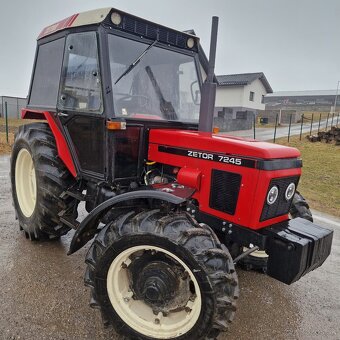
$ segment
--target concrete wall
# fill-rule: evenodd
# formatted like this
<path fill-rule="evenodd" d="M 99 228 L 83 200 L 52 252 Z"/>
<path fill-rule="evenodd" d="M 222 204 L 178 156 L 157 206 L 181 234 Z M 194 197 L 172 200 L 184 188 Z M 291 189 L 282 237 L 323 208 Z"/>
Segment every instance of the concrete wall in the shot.
<path fill-rule="evenodd" d="M 7 102 L 7 110 L 8 118 L 20 118 L 21 116 L 21 109 L 25 107 L 27 102 L 26 98 L 11 97 L 3 96 L 1 97 L 0 98 L 0 117 L 4 117 L 5 115 L 5 102 Z"/>
<path fill-rule="evenodd" d="M 215 110 L 214 122 L 214 126 L 219 127 L 220 131 L 223 132 L 243 130 L 247 130 L 253 128 L 254 117 L 255 111 L 249 110 L 245 108 L 240 107 L 228 108 L 220 107 L 216 107 Z"/>

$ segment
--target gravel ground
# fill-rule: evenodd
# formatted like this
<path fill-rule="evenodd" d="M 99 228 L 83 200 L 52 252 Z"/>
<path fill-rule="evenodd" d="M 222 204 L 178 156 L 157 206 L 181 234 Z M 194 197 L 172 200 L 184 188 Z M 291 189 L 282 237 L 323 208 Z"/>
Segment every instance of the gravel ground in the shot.
<path fill-rule="evenodd" d="M 0 262 L 2 275 L 0 277 L 0 299 L 1 303 L 0 320 L 0 339 L 23 339 L 27 340 L 46 339 L 119 339 L 113 330 L 103 328 L 99 312 L 89 308 L 89 290 L 83 286 L 84 259 L 88 246 L 71 256 L 66 255 L 73 232 L 62 238 L 61 241 L 49 243 L 39 243 L 27 241 L 19 229 L 11 203 L 10 185 L 8 176 L 9 166 L 8 157 L 0 157 L 0 208 Z M 335 230 L 332 253 L 323 266 L 290 286 L 285 285 L 259 273 L 238 270 L 241 292 L 235 320 L 228 334 L 220 336 L 219 340 L 226 339 L 340 339 L 340 224 L 338 219 L 331 226 L 325 217 L 317 221 L 320 225 L 329 226 Z"/>

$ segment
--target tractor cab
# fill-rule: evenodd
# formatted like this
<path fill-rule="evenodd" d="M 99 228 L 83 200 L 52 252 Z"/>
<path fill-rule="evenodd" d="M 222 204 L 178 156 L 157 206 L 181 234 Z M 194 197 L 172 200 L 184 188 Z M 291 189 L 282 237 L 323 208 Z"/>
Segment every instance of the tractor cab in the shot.
<path fill-rule="evenodd" d="M 27 108 L 32 110 L 43 108 L 55 113 L 56 120 L 64 130 L 78 173 L 111 180 L 123 177 L 135 177 L 141 165 L 139 154 L 144 154 L 146 150 L 139 150 L 139 142 L 142 138 L 145 145 L 145 131 L 152 126 L 191 128 L 197 126 L 199 117 L 201 78 L 198 51 L 199 39 L 195 36 L 164 27 L 114 9 L 103 9 L 75 15 L 44 29 L 39 36 L 35 63 Z M 123 156 L 127 161 L 124 176 L 119 161 Z"/>

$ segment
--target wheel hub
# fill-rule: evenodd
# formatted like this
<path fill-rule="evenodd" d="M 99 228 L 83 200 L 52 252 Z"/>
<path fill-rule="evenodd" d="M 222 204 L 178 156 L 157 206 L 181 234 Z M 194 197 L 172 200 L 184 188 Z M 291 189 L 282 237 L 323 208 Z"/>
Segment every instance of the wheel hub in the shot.
<path fill-rule="evenodd" d="M 176 277 L 176 273 L 172 269 L 169 264 L 161 261 L 154 261 L 143 268 L 142 272 L 139 272 L 138 276 L 134 282 L 134 288 L 138 296 L 142 299 L 151 304 L 159 305 L 163 305 L 174 297 L 176 291 L 178 286 L 178 281 Z"/>
<path fill-rule="evenodd" d="M 139 245 L 124 250 L 115 258 L 110 266 L 107 277 L 107 288 L 110 301 L 118 314 L 131 328 L 146 336 L 157 339 L 170 339 L 186 333 L 194 326 L 200 315 L 202 303 L 198 282 L 189 267 L 173 253 L 165 249 L 149 245 Z"/>

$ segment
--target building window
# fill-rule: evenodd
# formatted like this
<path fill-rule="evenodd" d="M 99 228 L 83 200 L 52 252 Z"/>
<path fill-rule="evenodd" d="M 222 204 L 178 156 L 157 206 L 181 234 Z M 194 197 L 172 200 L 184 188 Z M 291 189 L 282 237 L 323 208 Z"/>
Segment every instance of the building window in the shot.
<path fill-rule="evenodd" d="M 254 97 L 255 93 L 251 91 L 250 90 L 249 101 L 254 101 Z"/>
<path fill-rule="evenodd" d="M 265 96 L 263 94 L 262 96 L 261 103 L 264 104 L 264 100 Z"/>

